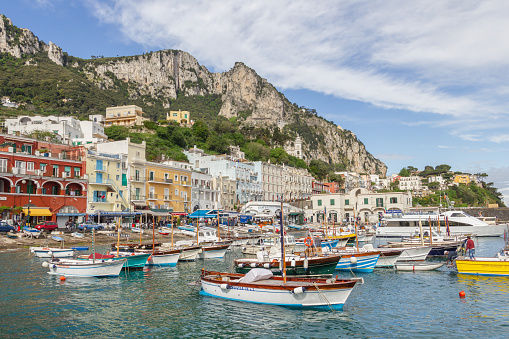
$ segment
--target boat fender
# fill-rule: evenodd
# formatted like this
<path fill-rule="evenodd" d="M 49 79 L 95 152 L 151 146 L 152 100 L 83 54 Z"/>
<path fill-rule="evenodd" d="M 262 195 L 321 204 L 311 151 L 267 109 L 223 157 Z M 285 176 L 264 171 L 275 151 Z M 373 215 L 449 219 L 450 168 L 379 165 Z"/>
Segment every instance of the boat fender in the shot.
<path fill-rule="evenodd" d="M 229 285 L 225 283 L 226 284 L 220 284 L 220 288 L 223 290 L 226 290 L 230 288 L 230 287 Z"/>
<path fill-rule="evenodd" d="M 53 252 L 51 251 L 49 251 L 48 254 L 51 258 L 53 256 Z"/>
<path fill-rule="evenodd" d="M 276 263 L 277 261 L 277 259 L 273 259 L 272 263 Z"/>
<path fill-rule="evenodd" d="M 239 263 L 238 266 L 239 268 L 243 268 L 244 266 L 244 264 L 243 263 Z"/>
<path fill-rule="evenodd" d="M 270 269 L 270 263 L 264 263 L 263 267 L 268 269 L 269 267 Z"/>
<path fill-rule="evenodd" d="M 45 262 L 42 263 L 42 267 L 47 268 L 49 265 L 49 263 L 45 261 Z"/>
<path fill-rule="evenodd" d="M 257 267 L 256 266 L 256 263 L 251 263 L 250 267 L 251 266 L 253 268 Z"/>
<path fill-rule="evenodd" d="M 295 267 L 296 266 L 296 262 L 295 259 L 292 259 L 291 262 L 291 267 Z"/>
<path fill-rule="evenodd" d="M 352 264 L 356 264 L 357 262 L 357 258 L 354 256 L 353 255 L 350 259 L 350 261 Z"/>
<path fill-rule="evenodd" d="M 306 290 L 306 288 L 304 287 L 297 287 L 293 289 L 293 293 L 296 294 L 301 294 L 305 292 Z"/>
<path fill-rule="evenodd" d="M 57 267 L 57 265 L 53 264 L 52 267 L 54 269 L 58 268 Z"/>
<path fill-rule="evenodd" d="M 308 264 L 309 266 L 308 259 L 309 258 L 305 258 L 304 261 L 304 269 L 308 269 Z"/>

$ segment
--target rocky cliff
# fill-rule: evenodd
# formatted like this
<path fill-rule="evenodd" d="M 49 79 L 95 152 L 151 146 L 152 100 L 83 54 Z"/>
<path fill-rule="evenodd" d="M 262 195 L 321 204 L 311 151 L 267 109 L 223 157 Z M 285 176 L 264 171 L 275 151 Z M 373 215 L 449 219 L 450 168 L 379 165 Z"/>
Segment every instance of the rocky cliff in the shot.
<path fill-rule="evenodd" d="M 212 73 L 187 52 L 172 50 L 163 50 L 142 55 L 111 58 L 99 58 L 88 60 L 76 59 L 67 66 L 67 55 L 57 46 L 51 43 L 47 45 L 41 41 L 30 31 L 13 26 L 10 20 L 3 16 L 0 26 L 0 52 L 8 53 L 18 58 L 25 54 L 46 53 L 51 60 L 59 65 L 68 67 L 83 75 L 99 88 L 114 90 L 120 87 L 126 88 L 131 99 L 143 98 L 148 106 L 157 100 L 163 103 L 164 107 L 169 108 L 171 99 L 175 99 L 179 93 L 187 96 L 215 94 L 221 95 L 222 105 L 219 114 L 229 119 L 235 117 L 242 125 L 261 126 L 272 129 L 279 128 L 292 137 L 301 136 L 303 142 L 302 149 L 307 162 L 313 159 L 319 159 L 333 164 L 341 163 L 349 170 L 365 173 L 386 174 L 387 167 L 379 160 L 374 158 L 352 132 L 343 130 L 338 126 L 292 104 L 265 79 L 261 78 L 254 70 L 239 62 L 228 71 L 220 73 Z"/>

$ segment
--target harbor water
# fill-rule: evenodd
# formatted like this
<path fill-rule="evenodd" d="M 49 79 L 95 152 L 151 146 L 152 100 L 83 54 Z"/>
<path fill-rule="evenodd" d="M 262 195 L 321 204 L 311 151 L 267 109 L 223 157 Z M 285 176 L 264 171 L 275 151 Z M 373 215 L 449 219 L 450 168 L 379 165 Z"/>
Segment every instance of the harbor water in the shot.
<path fill-rule="evenodd" d="M 119 278 L 68 278 L 62 282 L 58 276 L 49 275 L 41 265 L 43 260 L 28 255 L 28 249 L 0 252 L 0 337 L 48 338 L 79 337 L 114 338 L 120 337 L 135 338 L 329 338 L 358 337 L 362 338 L 469 337 L 505 338 L 509 332 L 509 278 L 459 275 L 452 269 L 444 267 L 436 271 L 422 272 L 397 272 L 392 269 L 376 269 L 374 273 L 356 274 L 364 278 L 364 284 L 355 287 L 342 311 L 328 311 L 306 310 L 245 303 L 203 296 L 199 294 L 199 286 L 190 286 L 191 282 L 198 281 L 201 268 L 216 270 L 230 270 L 233 260 L 239 256 L 239 251 L 229 251 L 224 259 L 179 263 L 175 268 L 152 268 L 141 271 L 123 272 Z M 476 256 L 493 256 L 503 245 L 503 238 L 478 238 Z M 340 277 L 352 277 L 350 273 L 338 273 Z M 466 298 L 459 298 L 459 291 L 465 291 Z"/>

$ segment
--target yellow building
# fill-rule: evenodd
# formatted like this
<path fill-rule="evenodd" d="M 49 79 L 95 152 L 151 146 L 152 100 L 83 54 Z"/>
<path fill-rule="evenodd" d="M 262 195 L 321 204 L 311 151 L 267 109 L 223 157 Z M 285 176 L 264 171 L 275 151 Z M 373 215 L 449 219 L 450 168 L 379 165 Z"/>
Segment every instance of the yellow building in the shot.
<path fill-rule="evenodd" d="M 142 109 L 135 105 L 128 105 L 126 106 L 119 106 L 106 108 L 106 116 L 104 120 L 104 126 L 107 127 L 114 125 L 125 126 L 134 126 L 143 125 L 143 122 L 150 119 L 142 117 L 143 113 Z"/>
<path fill-rule="evenodd" d="M 150 162 L 145 163 L 146 196 L 148 205 L 151 209 L 168 209 L 174 212 L 189 212 L 191 197 L 191 170 L 182 169 L 163 164 Z"/>
<path fill-rule="evenodd" d="M 127 199 L 127 182 L 122 180 L 122 156 L 115 154 L 98 153 L 92 150 L 88 150 L 86 160 L 86 172 L 89 181 L 88 186 L 88 197 L 87 212 L 90 214 L 97 214 L 101 211 L 108 212 L 119 212 L 128 210 L 129 206 Z"/>
<path fill-rule="evenodd" d="M 177 111 L 170 111 L 167 115 L 167 121 L 171 121 L 172 122 L 174 121 L 180 124 L 182 124 L 189 125 L 190 121 L 190 112 L 186 111 L 182 111 L 181 110 Z"/>
<path fill-rule="evenodd" d="M 470 175 L 466 174 L 458 174 L 454 176 L 454 183 L 463 184 L 469 184 L 471 180 L 470 179 Z"/>

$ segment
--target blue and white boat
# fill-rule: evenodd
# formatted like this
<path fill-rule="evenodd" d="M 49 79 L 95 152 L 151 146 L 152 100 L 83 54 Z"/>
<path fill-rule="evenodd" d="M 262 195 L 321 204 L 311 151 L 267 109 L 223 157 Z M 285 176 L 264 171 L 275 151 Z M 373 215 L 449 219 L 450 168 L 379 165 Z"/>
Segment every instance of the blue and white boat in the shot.
<path fill-rule="evenodd" d="M 336 270 L 342 270 L 352 272 L 360 272 L 369 273 L 373 271 L 377 263 L 381 253 L 380 251 L 357 251 L 353 248 L 344 248 L 342 249 L 333 251 L 334 254 L 340 254 L 341 258 L 336 266 Z"/>

